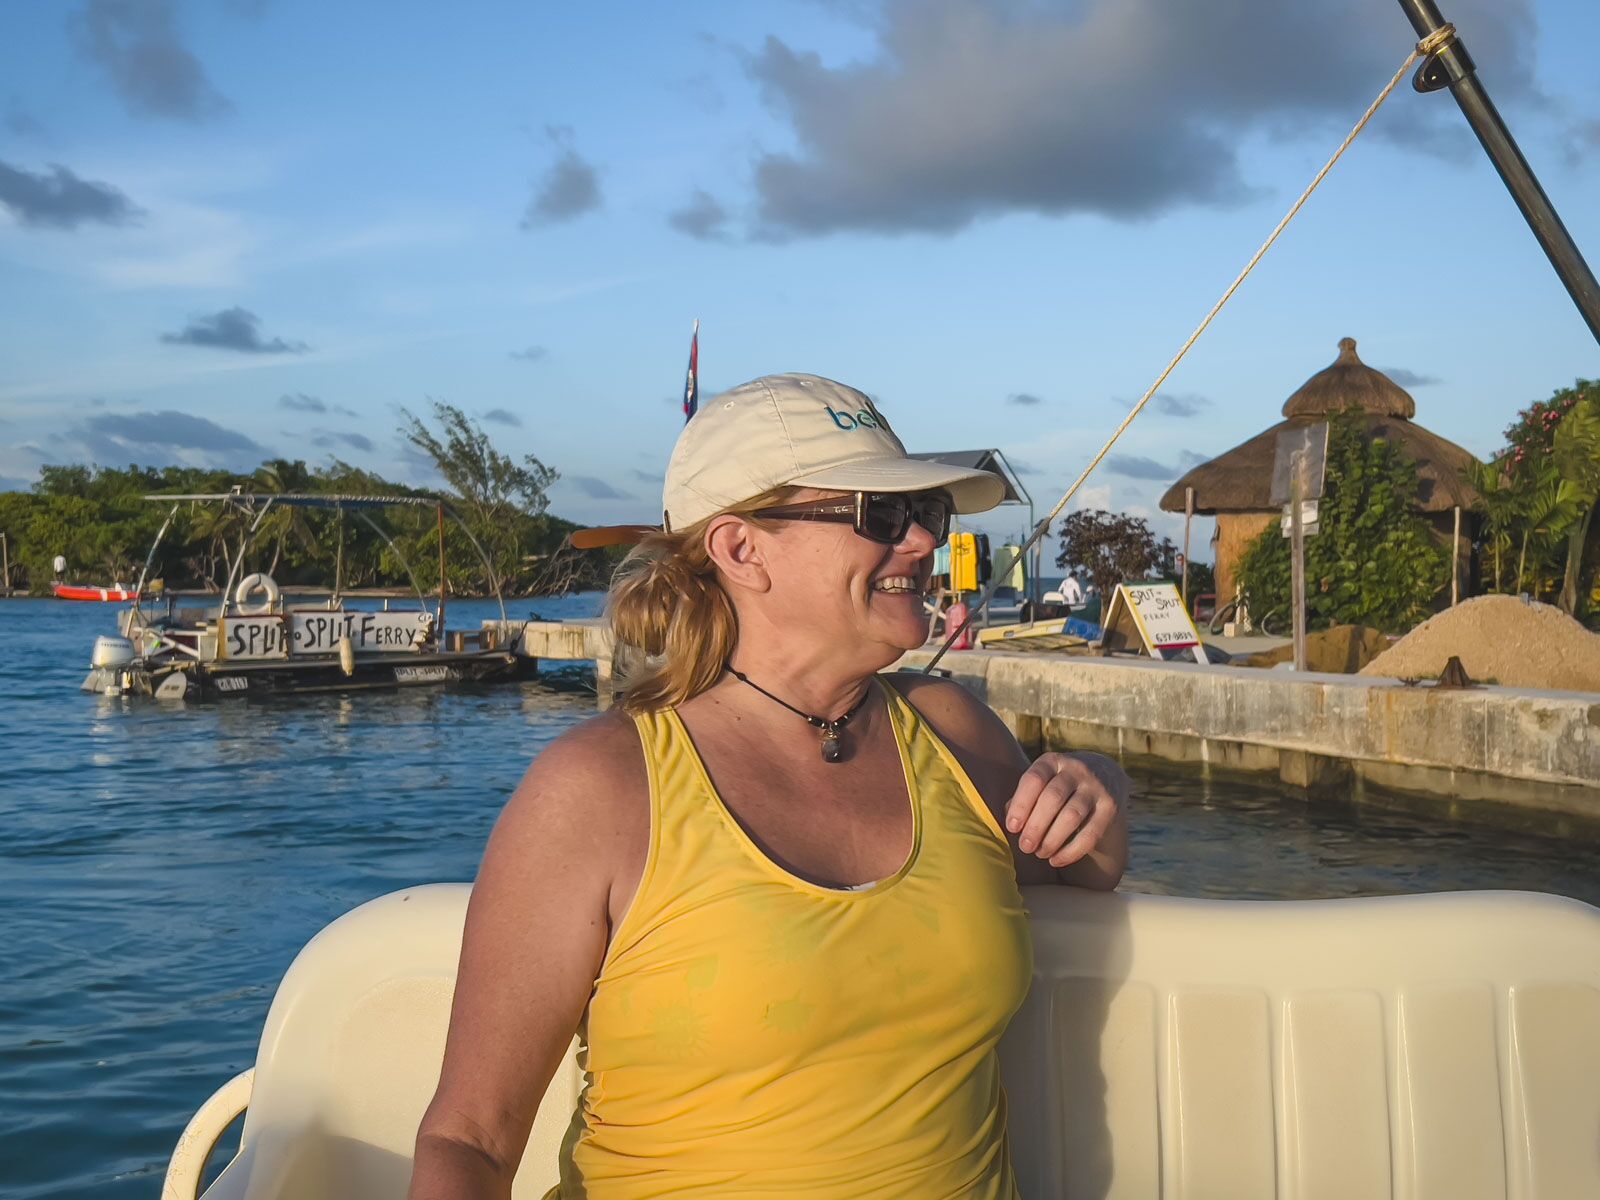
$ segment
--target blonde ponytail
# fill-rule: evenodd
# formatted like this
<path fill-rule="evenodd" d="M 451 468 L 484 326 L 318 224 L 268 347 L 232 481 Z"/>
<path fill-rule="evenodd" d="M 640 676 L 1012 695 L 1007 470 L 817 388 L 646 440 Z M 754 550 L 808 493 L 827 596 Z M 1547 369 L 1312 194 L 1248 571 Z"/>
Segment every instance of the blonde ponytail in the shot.
<path fill-rule="evenodd" d="M 674 707 L 714 685 L 737 644 L 738 626 L 734 607 L 704 546 L 704 533 L 712 517 L 681 531 L 649 533 L 619 566 L 608 594 L 606 616 L 621 657 L 644 658 L 627 666 L 621 707 L 630 714 Z M 797 490 L 785 486 L 723 511 L 742 515 L 786 502 Z"/>

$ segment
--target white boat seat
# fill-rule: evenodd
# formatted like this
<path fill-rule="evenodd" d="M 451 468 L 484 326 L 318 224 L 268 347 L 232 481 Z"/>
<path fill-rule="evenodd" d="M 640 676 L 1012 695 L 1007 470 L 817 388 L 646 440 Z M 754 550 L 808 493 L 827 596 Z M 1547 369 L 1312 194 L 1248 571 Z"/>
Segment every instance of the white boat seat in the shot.
<path fill-rule="evenodd" d="M 1035 985 L 1002 1045 L 1019 1187 L 1027 1200 L 1565 1200 L 1600 1196 L 1600 911 L 1572 900 L 1522 893 L 1471 893 L 1312 902 L 1205 901 L 1036 887 L 1027 891 L 1036 950 Z M 238 1079 L 195 1119 L 175 1155 L 165 1200 L 190 1200 L 204 1151 L 249 1092 L 240 1153 L 205 1194 L 208 1200 L 357 1200 L 404 1195 L 415 1130 L 438 1077 L 468 885 L 428 885 L 380 898 L 333 922 L 295 960 L 272 1003 L 251 1083 Z M 512 1194 L 535 1199 L 556 1181 L 555 1157 L 581 1082 L 569 1057 L 544 1102 Z"/>

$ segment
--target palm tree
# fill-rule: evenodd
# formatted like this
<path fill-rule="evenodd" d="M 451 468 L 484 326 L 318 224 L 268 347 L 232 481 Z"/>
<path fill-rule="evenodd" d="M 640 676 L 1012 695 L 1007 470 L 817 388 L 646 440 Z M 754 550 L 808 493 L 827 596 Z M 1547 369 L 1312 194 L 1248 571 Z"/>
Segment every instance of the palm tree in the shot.
<path fill-rule="evenodd" d="M 1534 473 L 1525 473 L 1518 484 L 1519 498 L 1517 513 L 1521 536 L 1515 590 L 1522 592 L 1530 544 L 1534 553 L 1534 594 L 1536 598 L 1540 590 L 1541 563 L 1546 565 L 1574 522 L 1578 521 L 1587 505 L 1581 491 L 1572 481 L 1563 478 L 1553 463 L 1545 463 Z"/>
<path fill-rule="evenodd" d="M 1518 512 L 1522 497 L 1501 461 L 1482 463 L 1473 459 L 1463 473 L 1464 480 L 1478 495 L 1477 509 L 1482 513 L 1494 564 L 1494 592 L 1502 591 L 1502 551 L 1509 553 L 1513 539 L 1513 530 L 1518 526 Z"/>
<path fill-rule="evenodd" d="M 1578 511 L 1568 530 L 1566 562 L 1559 602 L 1563 609 L 1575 616 L 1579 616 L 1579 585 L 1584 551 L 1600 494 L 1600 394 L 1588 390 L 1562 419 L 1555 433 L 1552 458 L 1564 482 L 1569 486 L 1572 502 Z"/>
<path fill-rule="evenodd" d="M 272 559 L 267 571 L 269 575 L 276 573 L 286 543 L 293 542 L 309 556 L 314 557 L 318 550 L 316 533 L 304 508 L 286 505 L 272 508 L 261 521 L 257 529 L 257 541 L 270 541 L 273 547 Z M 254 472 L 254 480 L 261 490 L 267 493 L 305 492 L 312 484 L 312 477 L 303 462 L 275 459 L 265 463 Z"/>

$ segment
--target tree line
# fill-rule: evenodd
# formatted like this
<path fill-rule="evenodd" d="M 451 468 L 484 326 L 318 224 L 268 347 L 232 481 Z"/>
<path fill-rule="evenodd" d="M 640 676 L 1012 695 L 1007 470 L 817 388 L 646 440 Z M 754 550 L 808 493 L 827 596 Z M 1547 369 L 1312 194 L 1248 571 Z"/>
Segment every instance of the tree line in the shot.
<path fill-rule="evenodd" d="M 279 457 L 247 473 L 179 466 L 44 465 L 29 492 L 0 492 L 0 528 L 7 536 L 13 587 L 48 596 L 56 555 L 68 559 L 68 582 L 133 584 L 171 505 L 144 500 L 145 495 L 249 493 L 263 499 L 273 493 L 432 498 L 441 494 L 391 480 L 335 458 L 322 466 Z M 168 589 L 219 590 L 233 572 L 264 571 L 285 587 L 334 588 L 437 588 L 441 555 L 438 519 L 433 506 L 409 506 L 353 511 L 284 506 L 270 509 L 251 539 L 248 515 L 237 505 L 196 503 L 179 507 L 149 573 Z M 434 402 L 429 423 L 407 412 L 400 432 L 432 464 L 447 485 L 441 497 L 458 520 L 445 520 L 442 570 L 453 595 L 543 595 L 605 585 L 614 562 L 603 554 L 572 552 L 565 543 L 575 524 L 548 513 L 548 489 L 559 475 L 532 455 L 516 460 L 497 449 L 476 422 L 455 406 Z"/>

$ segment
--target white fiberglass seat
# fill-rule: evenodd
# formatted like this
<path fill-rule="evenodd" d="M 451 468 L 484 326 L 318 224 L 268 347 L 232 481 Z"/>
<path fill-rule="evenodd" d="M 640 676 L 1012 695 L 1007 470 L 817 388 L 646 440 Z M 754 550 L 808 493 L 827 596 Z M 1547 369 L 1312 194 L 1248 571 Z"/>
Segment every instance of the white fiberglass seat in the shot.
<path fill-rule="evenodd" d="M 1521 893 L 1474 893 L 1313 902 L 1228 902 L 1029 888 L 1036 956 L 1035 986 L 1003 1044 L 1015 1162 L 1023 1197 L 1110 1200 L 1567 1200 L 1600 1196 L 1600 911 L 1572 900 Z M 436 884 L 386 896 L 343 916 L 309 944 L 285 976 L 269 1015 L 252 1083 L 236 1080 L 199 1114 L 175 1154 L 166 1197 L 192 1198 L 198 1162 L 226 1119 L 248 1100 L 240 1153 L 206 1193 L 208 1200 L 360 1200 L 404 1195 L 414 1132 L 437 1078 L 468 887 Z M 555 1156 L 581 1081 L 570 1059 L 549 1088 L 513 1194 L 537 1199 L 555 1180 Z"/>

